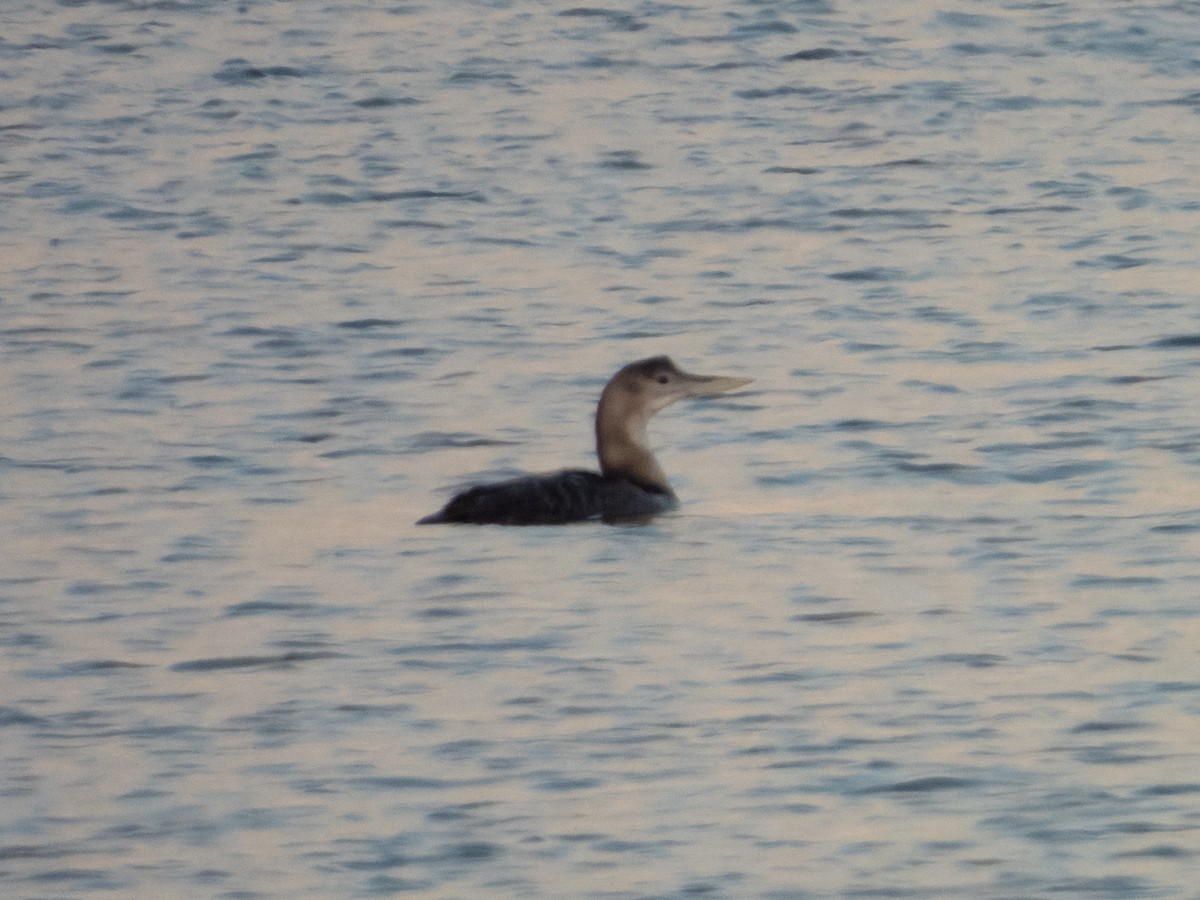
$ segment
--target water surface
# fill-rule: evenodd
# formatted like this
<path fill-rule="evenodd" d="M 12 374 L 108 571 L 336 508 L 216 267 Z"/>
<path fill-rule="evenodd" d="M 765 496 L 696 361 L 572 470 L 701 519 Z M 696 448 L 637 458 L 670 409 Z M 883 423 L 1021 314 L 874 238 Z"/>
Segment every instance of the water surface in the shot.
<path fill-rule="evenodd" d="M 197 3 L 27 3 L 5 13 L 0 311 L 0 540 L 0 880 L 5 896 L 236 897 L 1182 897 L 1193 893 L 1197 865 L 1200 503 L 1195 240 L 1200 220 L 1199 16 L 1190 5 L 760 3 L 570 7 L 527 2 L 398 5 Z M 478 479 L 591 463 L 590 415 L 601 385 L 621 363 L 662 352 L 690 370 L 754 377 L 745 392 L 664 412 L 653 435 L 684 506 L 647 527 L 415 528 L 454 488 Z"/>

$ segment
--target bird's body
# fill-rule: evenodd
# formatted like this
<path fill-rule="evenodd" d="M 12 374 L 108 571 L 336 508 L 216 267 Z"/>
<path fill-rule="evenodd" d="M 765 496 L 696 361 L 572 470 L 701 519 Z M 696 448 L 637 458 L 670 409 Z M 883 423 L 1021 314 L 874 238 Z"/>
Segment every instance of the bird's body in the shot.
<path fill-rule="evenodd" d="M 418 524 L 455 523 L 523 525 L 563 524 L 576 521 L 637 522 L 676 508 L 679 502 L 648 445 L 647 424 L 652 415 L 681 398 L 717 395 L 748 383 L 750 379 L 693 375 L 680 371 L 668 357 L 660 356 L 629 364 L 616 373 L 603 390 L 596 414 L 596 446 L 601 468 L 599 473 L 572 469 L 545 475 L 534 475 L 472 487 L 455 496 L 440 511 L 420 520 Z"/>
<path fill-rule="evenodd" d="M 610 522 L 624 522 L 644 520 L 677 507 L 678 501 L 672 491 L 640 486 L 623 478 L 608 478 L 599 473 L 585 470 L 565 470 L 551 474 L 527 476 L 469 488 L 456 496 L 438 513 L 421 520 L 421 524 L 448 522 L 519 525 L 550 525 L 597 519 Z"/>

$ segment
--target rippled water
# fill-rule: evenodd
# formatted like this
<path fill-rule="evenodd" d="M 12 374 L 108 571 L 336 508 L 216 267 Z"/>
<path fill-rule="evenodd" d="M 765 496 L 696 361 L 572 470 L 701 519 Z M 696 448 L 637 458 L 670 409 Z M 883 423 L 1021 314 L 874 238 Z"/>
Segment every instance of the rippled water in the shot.
<path fill-rule="evenodd" d="M 1200 224 L 1200 17 L 1194 4 L 753 2 L 572 7 L 530 2 L 374 5 L 63 0 L 10 7 L 2 17 L 0 418 L 0 886 L 5 897 L 1013 897 L 1194 897 L 1200 823 L 1200 615 L 1200 419 L 1195 401 L 1200 339 L 1195 250 Z M 665 351 L 688 369 L 756 378 L 745 392 L 660 415 L 653 434 L 684 506 L 647 527 L 415 528 L 455 487 L 481 478 L 590 463 L 590 416 L 600 385 L 622 362 Z"/>

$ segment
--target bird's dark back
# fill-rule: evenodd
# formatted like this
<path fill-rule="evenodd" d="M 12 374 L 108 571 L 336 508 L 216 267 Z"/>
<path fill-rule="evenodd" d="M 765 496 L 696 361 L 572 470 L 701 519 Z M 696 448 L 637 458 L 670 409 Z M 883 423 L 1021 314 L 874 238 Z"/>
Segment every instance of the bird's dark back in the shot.
<path fill-rule="evenodd" d="M 506 524 L 515 525 L 558 524 L 595 519 L 607 521 L 636 521 L 673 509 L 678 504 L 673 494 L 650 490 L 626 480 L 603 477 L 598 473 L 581 470 L 565 470 L 551 475 L 523 477 L 501 482 L 473 487 L 454 497 L 440 512 L 421 520 L 421 524 L 444 523 Z"/>

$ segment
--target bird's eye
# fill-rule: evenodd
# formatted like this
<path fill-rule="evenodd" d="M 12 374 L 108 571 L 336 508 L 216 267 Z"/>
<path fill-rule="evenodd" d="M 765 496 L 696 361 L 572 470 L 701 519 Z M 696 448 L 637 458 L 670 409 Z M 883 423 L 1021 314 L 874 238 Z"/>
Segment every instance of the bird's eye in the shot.
<path fill-rule="evenodd" d="M 665 384 L 669 383 L 669 376 L 665 374 L 660 374 L 656 379 L 659 384 Z"/>

